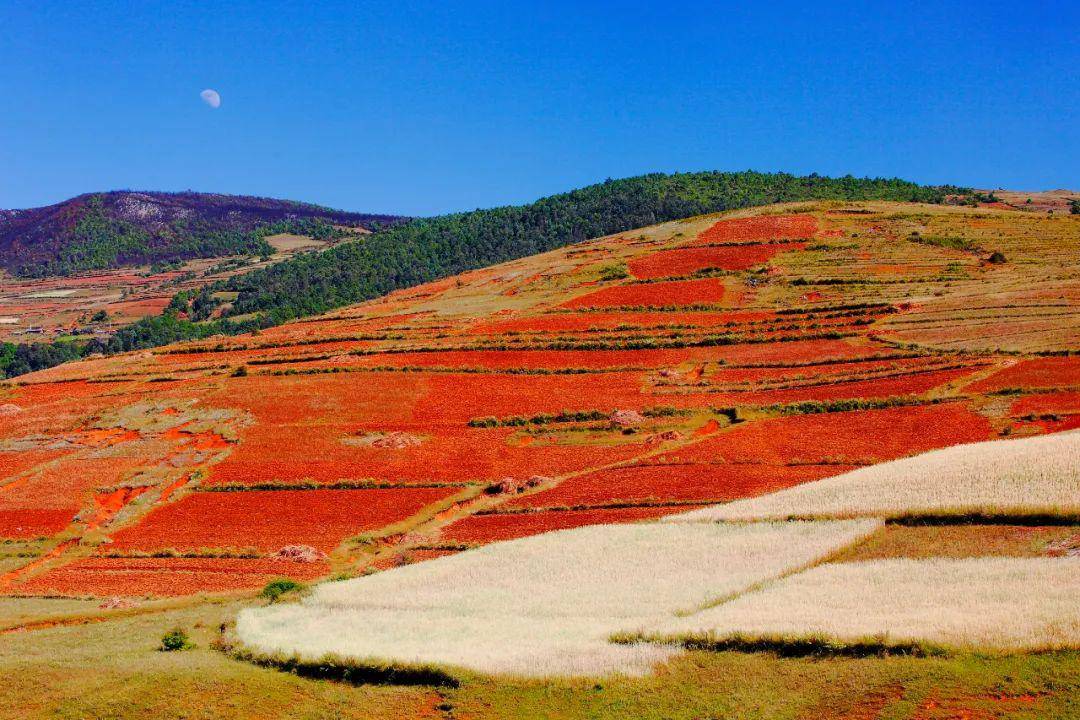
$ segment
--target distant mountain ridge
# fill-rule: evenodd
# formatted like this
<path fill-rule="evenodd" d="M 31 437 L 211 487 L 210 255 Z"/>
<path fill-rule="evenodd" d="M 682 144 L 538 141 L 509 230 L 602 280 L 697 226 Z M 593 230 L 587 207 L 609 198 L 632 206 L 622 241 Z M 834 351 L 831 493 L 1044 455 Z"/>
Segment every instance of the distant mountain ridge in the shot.
<path fill-rule="evenodd" d="M 296 201 L 246 196 L 190 192 L 151 192 L 122 190 L 81 195 L 50 206 L 20 210 L 0 210 L 0 266 L 17 275 L 30 276 L 65 275 L 80 271 L 204 257 L 265 252 L 269 249 L 263 237 L 271 232 L 330 233 L 336 225 L 372 230 L 401 222 L 408 218 L 392 215 L 348 212 Z"/>

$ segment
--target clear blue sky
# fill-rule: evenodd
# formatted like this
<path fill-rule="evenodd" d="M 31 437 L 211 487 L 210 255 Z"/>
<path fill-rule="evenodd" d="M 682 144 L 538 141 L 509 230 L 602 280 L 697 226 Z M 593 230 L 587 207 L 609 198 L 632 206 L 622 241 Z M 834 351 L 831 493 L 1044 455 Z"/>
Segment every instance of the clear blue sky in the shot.
<path fill-rule="evenodd" d="M 87 191 L 121 188 L 217 191 L 303 199 L 346 209 L 424 214 L 519 202 L 600 180 L 658 170 L 743 169 L 895 176 L 925 182 L 1025 189 L 1080 188 L 1080 2 L 762 2 L 746 3 L 618 2 L 301 2 L 233 0 L 227 3 L 10 0 L 0 6 L 0 207 L 34 207 Z M 198 96 L 207 87 L 221 93 L 222 107 L 212 110 Z"/>

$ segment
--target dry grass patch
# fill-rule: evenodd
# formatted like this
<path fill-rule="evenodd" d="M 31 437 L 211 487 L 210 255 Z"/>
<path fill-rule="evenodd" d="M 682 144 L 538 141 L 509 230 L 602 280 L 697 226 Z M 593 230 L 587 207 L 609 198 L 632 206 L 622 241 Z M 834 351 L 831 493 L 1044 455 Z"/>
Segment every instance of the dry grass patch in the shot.
<path fill-rule="evenodd" d="M 821 565 L 697 614 L 657 623 L 648 636 L 683 642 L 723 645 L 728 642 L 774 644 L 819 643 L 824 646 L 850 644 L 865 647 L 976 650 L 1007 651 L 1048 651 L 1080 648 L 1080 558 L 981 558 L 973 559 L 891 560 Z"/>
<path fill-rule="evenodd" d="M 1054 435 L 960 445 L 857 470 L 757 498 L 706 508 L 670 518 L 666 522 L 714 520 L 719 521 L 800 518 L 947 516 L 1052 516 L 1074 518 L 1080 514 L 1080 431 Z"/>
<path fill-rule="evenodd" d="M 493 545 L 357 579 L 320 585 L 301 604 L 245 610 L 238 618 L 237 634 L 254 652 L 313 660 L 329 655 L 378 664 L 390 662 L 406 665 L 442 664 L 492 673 L 540 675 L 642 674 L 675 650 L 649 645 L 613 645 L 606 640 L 613 633 L 638 628 L 678 611 L 689 611 L 804 566 L 874 531 L 879 525 L 874 520 L 812 523 L 768 523 L 752 525 L 650 524 L 598 526 L 562 531 Z"/>

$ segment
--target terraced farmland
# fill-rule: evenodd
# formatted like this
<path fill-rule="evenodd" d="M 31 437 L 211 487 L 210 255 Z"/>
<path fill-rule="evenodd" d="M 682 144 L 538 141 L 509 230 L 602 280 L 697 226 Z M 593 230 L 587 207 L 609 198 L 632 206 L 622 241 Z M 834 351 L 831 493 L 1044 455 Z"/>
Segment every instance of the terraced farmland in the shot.
<path fill-rule="evenodd" d="M 707 716 L 699 679 L 746 676 L 783 684 L 791 678 L 846 677 L 883 709 L 909 691 L 916 718 L 993 708 L 1070 716 L 1073 630 L 1047 635 L 1075 592 L 1076 515 L 1073 434 L 1057 434 L 1080 426 L 1079 268 L 1080 219 L 1001 209 L 876 203 L 806 203 L 693 218 L 596 240 L 451 278 L 249 335 L 222 337 L 58 366 L 0 386 L 0 631 L 48 632 L 78 646 L 98 627 L 155 628 L 165 622 L 187 623 L 215 662 L 238 664 L 208 647 L 228 644 L 233 621 L 271 579 L 356 581 L 319 585 L 310 603 L 246 611 L 240 627 L 250 648 L 268 653 L 339 651 L 333 618 L 348 616 L 349 653 L 382 655 L 381 662 L 437 663 L 437 672 L 414 679 L 472 683 L 434 696 L 481 714 L 509 689 L 522 708 L 545 712 L 560 699 L 534 697 L 528 680 L 478 681 L 469 673 L 642 674 L 664 666 L 661 683 L 690 682 L 685 711 Z M 478 604 L 453 596 L 454 576 L 471 576 L 480 595 L 517 575 L 501 565 L 505 553 L 525 553 L 509 563 L 544 587 L 585 568 L 598 581 L 633 537 L 660 578 L 694 552 L 701 570 L 671 602 L 622 608 L 619 623 L 579 613 L 568 620 L 514 600 Z M 787 647 L 850 653 L 895 616 L 908 625 L 870 654 L 943 646 L 984 647 L 988 626 L 952 621 L 919 630 L 918 607 L 866 613 L 891 593 L 883 578 L 904 574 L 903 594 L 932 586 L 961 615 L 980 616 L 1022 596 L 1009 589 L 1030 568 L 1040 580 L 1023 591 L 1046 599 L 1044 613 L 988 651 L 1005 654 L 973 669 L 962 659 L 785 660 L 744 658 L 715 650 Z M 749 576 L 716 573 L 713 541 L 748 522 L 777 535 L 776 553 Z M 814 717 L 875 717 L 830 696 L 808 678 L 802 710 Z M 807 614 L 794 623 L 791 608 L 803 593 L 816 593 L 822 607 L 865 617 L 860 625 Z M 428 604 L 416 618 L 390 607 L 403 570 Z M 1026 463 L 1057 459 L 1044 474 L 986 476 L 1008 466 L 1015 446 Z M 559 538 L 583 539 L 560 566 L 542 556 Z M 958 595 L 955 577 L 1002 590 L 985 598 Z M 852 523 L 834 542 L 802 543 L 839 520 Z M 575 704 L 586 686 L 552 679 Z M 838 578 L 865 588 L 863 593 L 829 593 Z M 362 597 L 377 585 L 386 596 L 376 611 Z M 624 590 L 649 595 L 649 585 L 627 576 Z M 609 638 L 669 644 L 611 645 Z M 480 645 L 461 644 L 461 635 L 488 638 Z M 409 708 L 422 701 L 398 687 Z"/>
<path fill-rule="evenodd" d="M 264 576 L 225 561 L 269 562 L 283 545 L 308 545 L 326 556 L 317 564 L 274 564 L 285 575 L 350 574 L 494 540 L 589 524 L 656 518 L 709 503 L 736 501 L 949 445 L 1050 432 L 1075 426 L 1080 361 L 1069 355 L 1079 314 L 1068 289 L 1080 276 L 1069 260 L 1080 247 L 1078 220 L 989 208 L 821 203 L 689 219 L 601 239 L 400 292 L 367 303 L 250 335 L 202 341 L 53 368 L 5 385 L 0 423 L 0 535 L 12 542 L 34 541 L 23 562 L 7 562 L 0 583 L 7 594 L 163 595 L 155 569 L 214 560 L 221 568 L 190 573 L 184 592 L 260 585 Z M 155 571 L 123 565 L 154 556 Z"/>

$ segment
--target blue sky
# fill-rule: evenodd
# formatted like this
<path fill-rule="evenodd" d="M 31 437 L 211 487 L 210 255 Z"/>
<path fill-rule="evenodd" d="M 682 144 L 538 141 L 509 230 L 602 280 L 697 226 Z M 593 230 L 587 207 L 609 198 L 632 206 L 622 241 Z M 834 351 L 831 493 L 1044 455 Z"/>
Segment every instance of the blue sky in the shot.
<path fill-rule="evenodd" d="M 520 202 L 603 179 L 652 171 L 753 169 L 901 177 L 924 182 L 1027 189 L 1080 188 L 1080 2 L 770 3 L 590 2 L 299 2 L 234 0 L 228 3 L 13 0 L 0 7 L 0 207 L 35 207 L 87 191 L 123 188 L 214 191 L 294 198 L 355 210 L 427 214 Z M 221 93 L 221 108 L 211 110 L 198 96 L 207 87 Z"/>

